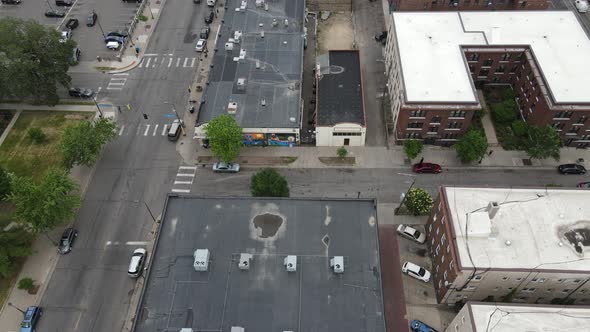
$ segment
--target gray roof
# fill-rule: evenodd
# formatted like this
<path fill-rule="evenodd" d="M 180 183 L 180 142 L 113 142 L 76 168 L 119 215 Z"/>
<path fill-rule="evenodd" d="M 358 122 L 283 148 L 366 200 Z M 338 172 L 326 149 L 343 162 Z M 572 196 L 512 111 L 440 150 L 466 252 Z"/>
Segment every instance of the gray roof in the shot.
<path fill-rule="evenodd" d="M 241 0 L 228 0 L 224 19 L 216 47 L 218 52 L 209 52 L 214 56 L 212 69 L 209 74 L 209 84 L 206 88 L 203 105 L 197 125 L 204 124 L 219 115 L 226 114 L 229 102 L 236 102 L 238 109 L 235 117 L 241 128 L 299 128 L 303 47 L 304 43 L 304 0 L 279 0 L 267 1 L 269 9 L 256 8 L 253 1 L 248 1 L 248 8 L 244 11 L 235 11 Z M 225 51 L 225 44 L 229 38 L 233 38 L 235 31 L 241 31 L 243 35 L 240 43 L 235 45 L 233 51 Z M 246 90 L 237 90 L 238 78 L 246 78 Z M 233 60 L 240 55 L 240 48 L 246 51 L 245 59 L 239 62 Z M 277 20 L 277 27 L 272 27 L 273 19 Z M 266 106 L 260 105 L 264 98 Z M 260 36 L 264 30 L 264 39 Z M 284 24 L 286 18 L 288 26 Z"/>
<path fill-rule="evenodd" d="M 320 78 L 318 84 L 318 126 L 332 126 L 339 123 L 355 123 L 365 126 L 365 120 L 364 105 L 360 67 L 359 52 L 355 50 L 353 51 L 342 51 L 329 51 L 328 57 L 324 56 L 320 57 L 318 61 L 320 64 Z"/>
<path fill-rule="evenodd" d="M 163 331 L 177 331 L 187 326 L 196 330 L 229 331 L 232 326 L 241 326 L 247 331 L 385 331 L 383 312 L 380 265 L 378 252 L 376 213 L 373 200 L 325 200 L 242 198 L 205 198 L 170 195 L 167 202 L 154 252 L 149 258 L 150 265 L 134 331 L 150 332 Z M 209 272 L 196 272 L 193 267 L 193 252 L 197 249 L 210 249 Z M 344 256 L 344 274 L 334 274 L 329 266 L 329 259 L 335 255 Z M 250 270 L 246 271 L 238 269 L 239 253 L 253 253 Z M 298 255 L 296 272 L 287 272 L 282 261 L 286 255 Z"/>

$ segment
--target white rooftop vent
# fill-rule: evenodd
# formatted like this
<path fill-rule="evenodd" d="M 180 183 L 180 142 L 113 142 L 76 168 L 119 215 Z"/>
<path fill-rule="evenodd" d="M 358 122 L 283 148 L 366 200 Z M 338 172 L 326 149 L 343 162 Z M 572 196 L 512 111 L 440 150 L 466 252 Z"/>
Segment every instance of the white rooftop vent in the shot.
<path fill-rule="evenodd" d="M 284 25 L 286 28 L 289 24 L 288 19 L 285 19 L 284 21 Z"/>
<path fill-rule="evenodd" d="M 233 326 L 232 325 L 231 330 L 230 332 L 245 332 L 245 329 L 242 327 Z"/>
<path fill-rule="evenodd" d="M 180 332 L 193 332 L 193 329 L 191 328 L 181 328 Z"/>
<path fill-rule="evenodd" d="M 334 273 L 343 273 L 344 271 L 344 261 L 343 256 L 335 256 L 331 259 L 330 260 L 330 267 L 333 268 Z"/>
<path fill-rule="evenodd" d="M 266 106 L 266 101 L 263 97 L 263 99 L 261 99 L 261 106 Z"/>
<path fill-rule="evenodd" d="M 492 201 L 491 203 L 490 201 L 486 209 L 488 213 L 490 219 L 493 219 L 496 215 L 498 212 L 500 208 L 500 205 L 497 203 L 499 202 Z"/>
<path fill-rule="evenodd" d="M 246 86 L 246 78 L 238 78 L 237 83 L 237 88 L 240 92 L 241 91 L 245 90 Z"/>
<path fill-rule="evenodd" d="M 261 7 L 265 4 L 265 0 L 256 0 L 255 5 L 256 3 L 256 7 Z"/>
<path fill-rule="evenodd" d="M 241 38 L 243 34 L 242 31 L 238 30 L 236 31 L 234 31 L 234 35 L 233 39 L 234 39 L 236 43 L 240 43 Z"/>
<path fill-rule="evenodd" d="M 263 38 L 265 37 L 265 35 L 264 31 L 260 31 L 260 37 Z"/>
<path fill-rule="evenodd" d="M 234 43 L 232 42 L 229 42 L 225 43 L 225 50 L 228 51 L 233 51 L 234 45 Z"/>
<path fill-rule="evenodd" d="M 246 56 L 246 50 L 244 49 L 240 49 L 240 54 L 239 56 L 240 60 L 244 60 Z"/>
<path fill-rule="evenodd" d="M 252 255 L 247 253 L 242 253 L 241 252 L 239 261 L 238 266 L 240 270 L 249 270 L 251 264 L 250 263 L 252 259 Z"/>
<path fill-rule="evenodd" d="M 210 253 L 208 249 L 196 249 L 194 253 L 194 267 L 195 271 L 208 271 L 208 265 L 209 261 Z"/>
<path fill-rule="evenodd" d="M 284 260 L 284 264 L 286 268 L 287 272 L 296 272 L 297 266 L 297 256 L 295 255 L 288 255 Z"/>
<path fill-rule="evenodd" d="M 231 102 L 228 104 L 227 113 L 230 114 L 236 114 L 237 110 L 237 103 L 235 102 Z"/>
<path fill-rule="evenodd" d="M 278 25 L 278 22 L 276 18 L 274 18 L 272 22 L 272 26 L 275 27 Z"/>
<path fill-rule="evenodd" d="M 240 7 L 240 11 L 242 11 L 242 12 L 246 10 L 247 6 L 247 0 L 242 0 L 241 3 Z"/>
<path fill-rule="evenodd" d="M 260 69 L 261 65 L 260 67 L 260 63 L 259 60 L 256 60 L 256 69 Z"/>
<path fill-rule="evenodd" d="M 294 122 L 293 123 L 297 120 L 296 119 L 295 117 L 291 117 L 289 118 L 290 122 Z"/>

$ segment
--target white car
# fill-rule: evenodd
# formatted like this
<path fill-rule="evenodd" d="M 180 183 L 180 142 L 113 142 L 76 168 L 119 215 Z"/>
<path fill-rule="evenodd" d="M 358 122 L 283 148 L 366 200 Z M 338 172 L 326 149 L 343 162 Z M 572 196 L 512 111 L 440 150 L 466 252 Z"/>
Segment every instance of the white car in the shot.
<path fill-rule="evenodd" d="M 430 280 L 431 273 L 425 269 L 417 265 L 410 262 L 405 262 L 402 267 L 402 272 L 408 274 L 408 275 L 417 279 L 425 282 L 429 282 Z"/>
<path fill-rule="evenodd" d="M 402 236 L 409 239 L 421 244 L 425 242 L 426 238 L 425 234 L 420 232 L 412 227 L 401 224 L 397 227 L 397 232 Z"/>
<path fill-rule="evenodd" d="M 589 5 L 587 0 L 575 0 L 575 6 L 579 13 L 585 13 L 588 11 Z"/>
<path fill-rule="evenodd" d="M 62 31 L 61 32 L 61 36 L 59 40 L 59 42 L 64 43 L 68 41 L 71 37 L 71 30 L 64 30 Z"/>
<path fill-rule="evenodd" d="M 142 248 L 139 248 L 134 251 L 132 256 L 131 259 L 128 270 L 128 275 L 135 278 L 141 275 L 142 269 L 145 262 L 147 253 L 146 249 Z"/>
<path fill-rule="evenodd" d="M 204 39 L 199 39 L 197 42 L 195 50 L 197 52 L 204 52 L 206 50 L 207 46 L 207 41 Z"/>
<path fill-rule="evenodd" d="M 106 47 L 109 49 L 113 50 L 117 50 L 119 48 L 121 44 L 119 42 L 115 41 L 111 41 L 107 43 L 106 42 Z"/>

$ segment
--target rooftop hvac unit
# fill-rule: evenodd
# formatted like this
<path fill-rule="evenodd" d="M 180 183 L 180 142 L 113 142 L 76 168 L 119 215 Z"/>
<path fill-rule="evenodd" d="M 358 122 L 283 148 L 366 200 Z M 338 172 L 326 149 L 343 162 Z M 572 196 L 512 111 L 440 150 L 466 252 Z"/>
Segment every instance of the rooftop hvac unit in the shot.
<path fill-rule="evenodd" d="M 285 19 L 284 22 L 284 26 L 287 27 L 288 27 L 289 23 L 288 24 L 288 19 Z"/>
<path fill-rule="evenodd" d="M 196 249 L 194 253 L 194 267 L 195 271 L 208 271 L 208 265 L 209 261 L 210 253 L 208 249 Z"/>
<path fill-rule="evenodd" d="M 493 219 L 499 211 L 500 207 L 498 203 L 499 202 L 492 201 L 491 203 L 490 201 L 486 209 L 488 213 L 490 219 Z"/>
<path fill-rule="evenodd" d="M 252 255 L 247 253 L 242 253 L 241 252 L 239 261 L 238 266 L 240 270 L 249 270 L 251 265 L 250 263 L 252 259 Z"/>
<path fill-rule="evenodd" d="M 233 42 L 228 42 L 226 43 L 225 44 L 225 50 L 228 51 L 233 51 L 234 46 Z"/>
<path fill-rule="evenodd" d="M 242 0 L 241 3 L 240 7 L 240 11 L 242 11 L 242 12 L 246 10 L 247 6 L 247 2 L 246 0 Z"/>
<path fill-rule="evenodd" d="M 265 37 L 265 35 L 264 31 L 260 31 L 260 37 L 263 38 Z"/>
<path fill-rule="evenodd" d="M 273 18 L 272 25 L 274 27 L 276 27 L 278 24 L 278 22 L 276 18 Z"/>
<path fill-rule="evenodd" d="M 246 78 L 238 78 L 237 83 L 237 90 L 242 91 L 244 91 L 246 88 Z"/>
<path fill-rule="evenodd" d="M 333 269 L 334 273 L 343 273 L 344 271 L 344 261 L 343 256 L 335 256 L 331 259 L 330 260 L 330 267 Z"/>
<path fill-rule="evenodd" d="M 181 327 L 180 332 L 193 332 L 193 329 L 191 328 L 182 328 Z"/>
<path fill-rule="evenodd" d="M 265 5 L 265 0 L 256 0 L 255 5 L 256 3 L 256 7 L 263 7 L 261 6 Z"/>
<path fill-rule="evenodd" d="M 235 43 L 240 43 L 241 38 L 243 34 L 243 32 L 239 30 L 235 31 L 234 30 L 234 35 L 233 40 L 234 38 Z"/>
<path fill-rule="evenodd" d="M 295 255 L 288 255 L 288 256 L 284 258 L 284 264 L 286 268 L 287 272 L 296 272 L 297 266 L 297 256 Z"/>
<path fill-rule="evenodd" d="M 239 58 L 240 60 L 244 60 L 246 56 L 246 50 L 244 49 L 240 49 L 240 53 Z"/>
<path fill-rule="evenodd" d="M 237 103 L 235 102 L 231 102 L 228 104 L 227 113 L 230 114 L 236 114 L 237 110 Z"/>
<path fill-rule="evenodd" d="M 231 330 L 230 332 L 245 332 L 245 329 L 242 327 L 233 326 L 232 325 Z"/>

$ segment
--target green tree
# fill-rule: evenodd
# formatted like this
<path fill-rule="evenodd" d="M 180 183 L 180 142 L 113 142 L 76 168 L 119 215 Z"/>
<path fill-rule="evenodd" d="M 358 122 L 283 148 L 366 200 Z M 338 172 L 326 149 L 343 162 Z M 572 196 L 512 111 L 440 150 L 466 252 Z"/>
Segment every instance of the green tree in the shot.
<path fill-rule="evenodd" d="M 485 136 L 481 132 L 477 130 L 471 129 L 453 146 L 462 162 L 471 162 L 483 158 L 487 150 L 487 140 Z"/>
<path fill-rule="evenodd" d="M 10 192 L 11 191 L 10 178 L 8 174 L 4 169 L 4 168 L 0 167 L 0 200 L 4 199 Z"/>
<path fill-rule="evenodd" d="M 343 146 L 337 149 L 337 153 L 338 157 L 343 158 L 345 158 L 347 156 L 348 152 Z"/>
<path fill-rule="evenodd" d="M 61 35 L 52 27 L 42 25 L 32 20 L 24 20 L 19 18 L 5 17 L 0 20 L 0 99 L 9 98 L 23 99 L 29 97 L 36 103 L 55 105 L 59 100 L 57 92 L 57 85 L 69 86 L 71 79 L 68 74 L 69 62 L 72 56 L 72 50 L 76 44 L 72 39 L 63 43 L 59 41 Z"/>
<path fill-rule="evenodd" d="M 419 188 L 415 188 L 410 189 L 405 200 L 405 205 L 412 214 L 417 216 L 420 215 L 424 215 L 429 213 L 433 205 L 433 200 L 430 194 L 426 190 Z"/>
<path fill-rule="evenodd" d="M 236 122 L 234 117 L 230 115 L 220 115 L 209 122 L 205 128 L 205 134 L 209 140 L 210 148 L 214 157 L 229 164 L 239 156 L 240 148 L 243 144 L 243 139 L 242 130 Z"/>
<path fill-rule="evenodd" d="M 561 141 L 558 133 L 556 129 L 548 125 L 543 127 L 534 126 L 530 126 L 528 132 L 529 139 L 527 141 L 525 149 L 530 158 L 544 159 L 550 157 L 551 157 L 558 161 L 560 157 L 560 147 Z"/>
<path fill-rule="evenodd" d="M 5 278 L 10 278 L 15 271 L 17 260 L 22 257 L 26 257 L 32 253 L 31 246 L 33 237 L 22 228 L 13 228 L 8 231 L 0 231 L 0 275 Z"/>
<path fill-rule="evenodd" d="M 520 120 L 516 120 L 512 122 L 511 127 L 513 132 L 515 136 L 521 137 L 526 135 L 528 131 L 528 124 L 524 121 Z"/>
<path fill-rule="evenodd" d="M 409 159 L 411 160 L 417 157 L 419 153 L 423 151 L 423 146 L 422 142 L 415 139 L 409 139 L 404 142 L 404 151 Z"/>
<path fill-rule="evenodd" d="M 58 225 L 73 218 L 80 203 L 80 198 L 77 192 L 78 187 L 76 183 L 68 177 L 68 173 L 64 169 L 50 168 L 44 174 L 39 184 L 34 183 L 30 177 L 20 177 L 11 175 L 11 185 L 13 189 L 8 196 L 8 200 L 14 204 L 16 208 L 13 216 L 15 220 L 24 224 L 35 233 L 46 233 Z"/>
<path fill-rule="evenodd" d="M 251 181 L 251 191 L 253 196 L 258 197 L 289 197 L 289 190 L 286 178 L 273 169 L 269 168 L 265 168 L 252 176 Z"/>
<path fill-rule="evenodd" d="M 42 129 L 37 127 L 33 127 L 28 130 L 28 134 L 31 139 L 35 144 L 39 144 L 44 142 L 46 140 L 46 136 Z"/>
<path fill-rule="evenodd" d="M 64 165 L 67 169 L 71 169 L 75 165 L 79 165 L 92 166 L 96 161 L 104 145 L 116 136 L 114 122 L 104 118 L 94 122 L 88 122 L 84 121 L 67 127 L 64 131 L 59 144 L 59 147 L 62 152 Z"/>
<path fill-rule="evenodd" d="M 492 107 L 493 112 L 493 116 L 498 123 L 503 124 L 509 124 L 516 119 L 517 113 L 517 106 L 515 100 L 506 100 L 501 103 L 495 104 Z"/>
<path fill-rule="evenodd" d="M 17 288 L 23 290 L 27 290 L 27 291 L 33 288 L 34 286 L 34 281 L 33 279 L 29 277 L 26 277 L 19 280 Z"/>

